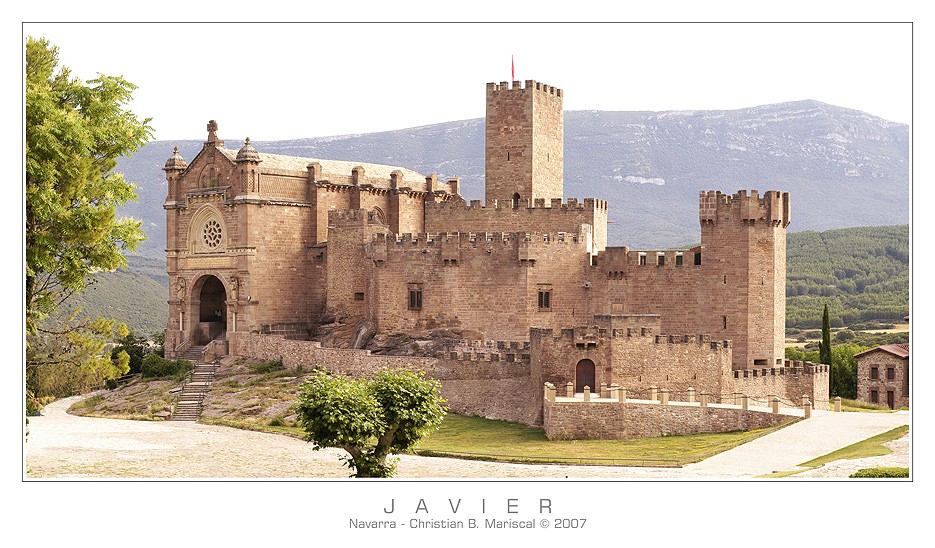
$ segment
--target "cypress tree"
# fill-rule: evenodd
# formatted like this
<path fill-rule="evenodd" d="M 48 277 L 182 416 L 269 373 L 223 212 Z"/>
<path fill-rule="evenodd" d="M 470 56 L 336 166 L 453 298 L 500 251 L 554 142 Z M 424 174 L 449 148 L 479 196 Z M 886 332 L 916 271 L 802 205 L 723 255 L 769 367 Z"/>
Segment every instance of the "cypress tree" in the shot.
<path fill-rule="evenodd" d="M 823 364 L 829 365 L 829 386 L 832 396 L 837 395 L 838 391 L 837 380 L 837 376 L 832 361 L 829 308 L 826 302 L 823 309 L 822 324 L 822 339 L 819 345 L 819 361 Z"/>

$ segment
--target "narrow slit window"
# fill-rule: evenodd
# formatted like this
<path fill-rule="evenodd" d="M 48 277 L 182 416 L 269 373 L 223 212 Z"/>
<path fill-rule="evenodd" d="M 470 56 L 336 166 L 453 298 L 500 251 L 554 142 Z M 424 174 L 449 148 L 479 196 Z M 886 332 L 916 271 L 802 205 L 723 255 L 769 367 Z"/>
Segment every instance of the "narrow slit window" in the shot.
<path fill-rule="evenodd" d="M 551 309 L 551 299 L 552 289 L 544 287 L 538 289 L 538 308 L 541 310 L 547 310 Z"/>
<path fill-rule="evenodd" d="M 423 292 L 421 284 L 410 284 L 408 288 L 408 310 L 421 310 L 423 301 Z"/>
<path fill-rule="evenodd" d="M 725 315 L 726 316 L 722 316 L 722 325 L 723 329 L 727 329 L 727 316 Z"/>

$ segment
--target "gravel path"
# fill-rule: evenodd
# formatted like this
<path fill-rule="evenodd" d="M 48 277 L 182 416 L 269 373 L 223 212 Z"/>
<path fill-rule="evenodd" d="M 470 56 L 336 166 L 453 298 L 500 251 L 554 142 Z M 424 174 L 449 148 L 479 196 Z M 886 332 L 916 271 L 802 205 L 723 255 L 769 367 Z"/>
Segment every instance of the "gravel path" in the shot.
<path fill-rule="evenodd" d="M 25 479 L 57 478 L 347 478 L 348 472 L 340 460 L 344 452 L 333 448 L 313 452 L 311 444 L 290 437 L 187 422 L 151 422 L 79 417 L 64 412 L 77 398 L 67 398 L 47 406 L 43 416 L 30 418 L 29 435 L 25 448 Z M 403 455 L 399 464 L 397 478 L 612 478 L 707 479 L 748 478 L 778 470 L 794 470 L 797 464 L 909 422 L 909 413 L 817 413 L 810 418 L 734 449 L 680 469 L 586 466 L 522 465 Z M 886 456 L 835 462 L 818 469 L 797 474 L 794 478 L 845 478 L 858 469 L 874 466 L 910 466 L 910 436 L 890 443 L 894 453 Z"/>

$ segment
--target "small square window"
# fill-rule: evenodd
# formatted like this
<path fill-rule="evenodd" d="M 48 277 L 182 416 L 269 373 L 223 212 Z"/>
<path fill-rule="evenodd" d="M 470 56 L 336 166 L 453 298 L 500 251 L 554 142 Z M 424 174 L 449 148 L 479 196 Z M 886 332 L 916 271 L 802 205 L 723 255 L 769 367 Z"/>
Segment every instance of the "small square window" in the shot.
<path fill-rule="evenodd" d="M 411 284 L 408 291 L 408 310 L 421 310 L 422 308 L 423 294 L 421 285 Z"/>
<path fill-rule="evenodd" d="M 657 254 L 657 265 L 660 266 L 664 266 L 665 262 L 665 255 L 663 254 Z"/>
<path fill-rule="evenodd" d="M 354 300 L 357 301 L 363 301 L 364 299 L 364 293 L 362 292 L 355 292 L 354 295 Z"/>
<path fill-rule="evenodd" d="M 551 288 L 540 288 L 538 292 L 538 308 L 541 310 L 546 310 L 551 309 L 551 295 L 552 291 Z"/>
<path fill-rule="evenodd" d="M 683 264 L 683 255 L 679 252 L 676 256 L 675 261 L 675 265 L 678 266 L 682 266 Z"/>

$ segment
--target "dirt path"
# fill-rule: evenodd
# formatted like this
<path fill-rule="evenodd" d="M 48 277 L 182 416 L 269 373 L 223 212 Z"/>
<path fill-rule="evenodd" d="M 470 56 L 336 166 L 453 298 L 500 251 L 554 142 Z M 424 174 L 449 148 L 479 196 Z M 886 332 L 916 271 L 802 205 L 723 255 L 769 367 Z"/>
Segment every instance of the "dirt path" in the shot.
<path fill-rule="evenodd" d="M 188 422 L 151 422 L 79 417 L 64 412 L 76 399 L 70 398 L 48 405 L 43 416 L 30 418 L 30 433 L 25 448 L 25 479 L 64 478 L 347 478 L 348 472 L 340 460 L 345 452 L 334 449 L 314 451 L 309 443 L 284 436 Z M 521 465 L 402 455 L 397 478 L 702 478 L 748 478 L 775 470 L 791 470 L 796 464 L 908 422 L 909 414 L 829 413 L 796 424 L 735 449 L 681 469 L 583 466 Z M 794 477 L 845 477 L 861 468 L 873 466 L 910 466 L 910 437 L 892 442 L 893 454 L 854 461 L 839 461 Z M 850 423 L 844 429 L 841 420 Z"/>

